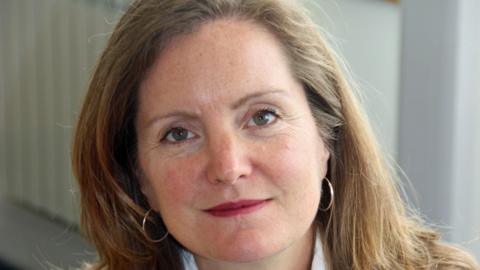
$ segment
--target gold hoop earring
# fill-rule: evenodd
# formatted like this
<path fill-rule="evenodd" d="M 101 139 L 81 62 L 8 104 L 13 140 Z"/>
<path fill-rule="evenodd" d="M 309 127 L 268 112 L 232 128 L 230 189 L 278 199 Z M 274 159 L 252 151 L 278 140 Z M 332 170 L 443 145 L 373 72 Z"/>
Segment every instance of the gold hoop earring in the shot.
<path fill-rule="evenodd" d="M 149 215 L 152 210 L 153 209 L 149 209 L 145 214 L 142 221 L 142 230 L 144 234 L 144 235 L 147 239 L 148 240 L 154 243 L 158 243 L 161 242 L 166 239 L 169 234 L 168 230 L 167 229 L 165 235 L 158 239 L 153 239 L 149 237 L 147 232 L 145 228 L 146 222 Z"/>
<path fill-rule="evenodd" d="M 326 176 L 322 181 L 322 182 L 321 187 L 322 185 L 321 192 L 321 199 L 319 209 L 320 210 L 324 212 L 328 211 L 332 206 L 334 201 L 334 191 L 330 181 Z M 326 181 L 329 191 L 329 194 L 326 196 L 329 196 L 329 201 L 326 207 L 321 207 L 325 204 L 322 203 L 325 193 L 324 192 L 324 183 L 323 181 Z"/>

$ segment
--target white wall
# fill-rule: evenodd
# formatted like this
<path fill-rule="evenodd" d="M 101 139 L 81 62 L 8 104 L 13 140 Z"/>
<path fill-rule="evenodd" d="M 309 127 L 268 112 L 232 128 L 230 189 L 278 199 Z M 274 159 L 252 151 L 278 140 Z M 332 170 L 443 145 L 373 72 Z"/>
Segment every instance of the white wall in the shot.
<path fill-rule="evenodd" d="M 340 52 L 345 58 L 353 74 L 365 106 L 364 106 L 380 142 L 386 152 L 394 156 L 397 152 L 398 100 L 400 66 L 401 26 L 401 12 L 400 5 L 378 0 L 312 0 L 305 3 L 318 25 L 332 35 L 332 41 L 336 43 Z"/>
<path fill-rule="evenodd" d="M 451 184 L 453 192 L 454 202 L 452 217 L 452 226 L 454 230 L 451 237 L 453 241 L 460 242 L 476 240 L 471 247 L 480 259 L 480 149 L 480 32 L 480 20 L 478 16 L 480 12 L 480 0 L 460 0 L 458 4 L 458 23 L 457 34 L 458 42 L 457 47 L 456 78 L 457 97 L 455 101 L 454 114 L 456 115 L 454 129 L 456 131 L 454 139 L 455 157 L 453 180 Z"/>
<path fill-rule="evenodd" d="M 480 257 L 480 175 L 480 82 L 480 12 L 480 0 L 461 0 L 457 1 L 443 0 L 402 0 L 400 5 L 378 0 L 317 0 L 305 2 L 320 26 L 331 33 L 354 74 L 360 90 L 365 98 L 365 107 L 381 143 L 386 151 L 398 160 L 413 185 L 413 191 L 407 188 L 412 206 L 419 209 L 431 223 L 439 227 L 445 234 L 445 239 L 462 244 L 471 249 Z"/>
<path fill-rule="evenodd" d="M 480 59 L 479 55 L 480 41 L 480 16 L 480 3 L 476 0 L 460 0 L 456 1 L 444 0 L 403 0 L 402 4 L 404 9 L 404 20 L 402 82 L 400 94 L 399 161 L 417 190 L 418 206 L 431 222 L 438 224 L 445 234 L 445 239 L 458 243 L 464 243 L 480 257 L 480 200 L 478 195 L 480 191 L 480 149 L 479 145 L 480 135 Z"/>

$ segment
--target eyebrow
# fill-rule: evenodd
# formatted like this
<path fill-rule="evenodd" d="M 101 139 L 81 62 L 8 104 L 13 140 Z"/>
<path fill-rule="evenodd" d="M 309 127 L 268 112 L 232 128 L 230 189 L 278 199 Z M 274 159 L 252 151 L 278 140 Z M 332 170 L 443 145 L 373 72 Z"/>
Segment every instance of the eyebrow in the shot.
<path fill-rule="evenodd" d="M 232 105 L 232 109 L 237 109 L 241 106 L 249 101 L 249 100 L 272 94 L 280 94 L 285 95 L 286 93 L 286 91 L 278 89 L 273 89 L 275 90 L 269 90 L 257 92 L 250 94 L 247 95 L 241 98 Z"/>
<path fill-rule="evenodd" d="M 146 123 L 145 128 L 147 128 L 147 129 L 154 124 L 154 123 L 164 119 L 166 119 L 174 117 L 180 117 L 180 116 L 187 119 L 195 119 L 196 117 L 197 116 L 193 113 L 186 111 L 180 110 L 176 110 L 166 114 L 158 116 L 156 116 L 151 119 Z"/>
<path fill-rule="evenodd" d="M 245 96 L 241 98 L 232 104 L 231 108 L 235 110 L 237 109 L 249 101 L 257 98 L 273 94 L 278 94 L 285 95 L 287 92 L 284 90 L 276 89 L 272 89 L 274 90 L 269 90 L 256 92 Z M 158 116 L 156 116 L 149 120 L 145 126 L 147 129 L 154 123 L 160 120 L 169 118 L 174 117 L 183 117 L 189 119 L 195 119 L 197 115 L 189 111 L 179 110 L 175 110 L 168 113 Z"/>

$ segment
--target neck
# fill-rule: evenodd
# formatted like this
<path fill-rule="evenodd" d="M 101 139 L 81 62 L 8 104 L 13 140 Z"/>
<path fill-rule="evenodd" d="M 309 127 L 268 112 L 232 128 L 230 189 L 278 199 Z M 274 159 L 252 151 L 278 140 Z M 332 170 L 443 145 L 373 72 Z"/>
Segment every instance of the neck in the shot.
<path fill-rule="evenodd" d="M 210 260 L 196 256 L 195 257 L 199 270 L 241 270 L 248 269 L 269 270 L 273 269 L 278 270 L 288 270 L 292 269 L 307 270 L 311 269 L 311 262 L 312 264 L 316 233 L 315 235 L 316 229 L 314 225 L 299 239 L 290 246 L 283 250 L 271 256 L 252 262 L 241 262 L 241 263 Z"/>

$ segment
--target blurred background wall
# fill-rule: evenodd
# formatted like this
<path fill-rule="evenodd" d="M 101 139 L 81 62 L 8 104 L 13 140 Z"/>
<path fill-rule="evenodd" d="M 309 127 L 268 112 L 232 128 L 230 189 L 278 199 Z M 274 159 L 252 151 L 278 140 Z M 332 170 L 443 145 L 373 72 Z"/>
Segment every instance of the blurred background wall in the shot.
<path fill-rule="evenodd" d="M 360 96 L 384 150 L 394 162 L 398 162 L 408 176 L 413 188 L 406 184 L 406 194 L 411 205 L 421 211 L 429 221 L 437 225 L 445 234 L 446 239 L 466 246 L 480 258 L 480 242 L 471 241 L 480 237 L 480 107 L 480 41 L 479 24 L 480 2 L 476 0 L 401 0 L 399 4 L 381 0 L 313 0 L 304 2 L 316 22 L 325 30 L 337 51 L 346 58 L 345 68 L 350 70 Z M 83 240 L 78 232 L 78 198 L 69 160 L 71 138 L 76 117 L 93 67 L 122 8 L 129 1 L 98 0 L 0 0 L 0 259 L 19 269 L 47 269 L 57 266 L 65 270 L 95 256 L 94 249 Z"/>
<path fill-rule="evenodd" d="M 412 181 L 416 192 L 417 206 L 429 221 L 439 225 L 448 240 L 459 243 L 466 243 L 480 258 L 480 195 L 480 107 L 480 27 L 480 16 L 480 0 L 427 0 L 423 1 L 405 0 L 403 5 L 402 59 L 399 102 L 400 106 L 398 131 L 398 161 Z"/>
<path fill-rule="evenodd" d="M 70 163 L 70 146 L 74 125 L 90 74 L 98 56 L 102 49 L 125 1 L 69 0 L 0 0 L 0 189 L 0 195 L 3 199 L 0 203 L 0 257 L 21 269 L 42 269 L 41 265 L 50 268 L 55 265 L 64 269 L 92 256 L 93 249 L 82 240 L 76 231 L 79 218 L 78 200 Z"/>

